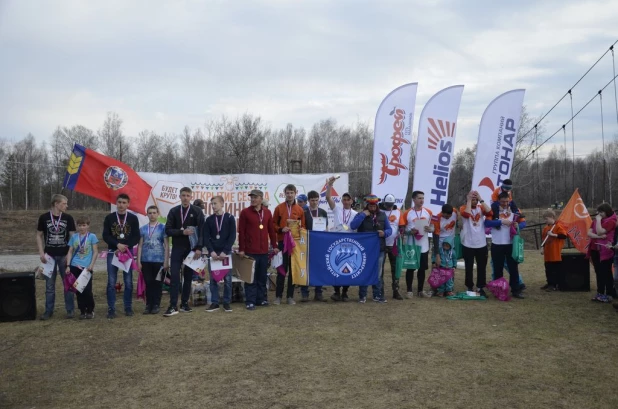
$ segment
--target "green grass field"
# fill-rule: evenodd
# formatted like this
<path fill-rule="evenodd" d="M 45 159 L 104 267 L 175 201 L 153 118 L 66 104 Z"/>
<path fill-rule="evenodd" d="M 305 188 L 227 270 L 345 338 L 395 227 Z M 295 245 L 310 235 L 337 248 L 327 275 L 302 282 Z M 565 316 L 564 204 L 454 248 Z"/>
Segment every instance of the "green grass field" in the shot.
<path fill-rule="evenodd" d="M 0 324 L 0 408 L 110 408 L 114 407 L 305 408 L 615 408 L 618 404 L 614 377 L 618 343 L 618 315 L 611 306 L 590 302 L 590 293 L 545 293 L 538 289 L 545 282 L 541 255 L 529 250 L 521 268 L 528 287 L 526 299 L 502 302 L 492 298 L 486 301 L 454 301 L 436 298 L 395 301 L 387 290 L 388 304 L 322 303 L 272 306 L 248 313 L 241 304 L 233 304 L 234 313 L 206 313 L 203 307 L 169 318 L 142 314 L 143 303 L 135 302 L 136 316 L 105 320 L 105 272 L 95 274 L 96 317 L 93 321 L 66 320 L 59 284 L 55 315 L 51 320 Z M 44 282 L 37 280 L 38 312 L 43 310 Z M 463 271 L 456 272 L 456 290 L 463 290 Z"/>

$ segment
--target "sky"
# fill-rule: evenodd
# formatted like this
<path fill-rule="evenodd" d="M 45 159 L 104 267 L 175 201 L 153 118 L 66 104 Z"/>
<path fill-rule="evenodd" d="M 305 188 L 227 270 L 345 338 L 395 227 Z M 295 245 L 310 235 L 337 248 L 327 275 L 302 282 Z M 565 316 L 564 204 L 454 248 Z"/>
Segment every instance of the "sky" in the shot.
<path fill-rule="evenodd" d="M 260 116 L 271 128 L 283 128 L 287 123 L 308 128 L 322 119 L 335 118 L 339 125 L 352 126 L 360 121 L 373 125 L 376 111 L 383 98 L 398 85 L 418 81 L 415 127 L 425 102 L 440 89 L 457 84 L 465 85 L 458 121 L 457 150 L 475 145 L 480 119 L 488 103 L 504 91 L 526 88 L 525 105 L 532 118 L 545 114 L 618 38 L 618 1 L 556 0 L 510 2 L 438 0 L 326 1 L 320 0 L 186 1 L 140 0 L 70 1 L 0 0 L 0 140 L 16 141 L 31 133 L 42 142 L 50 137 L 57 126 L 83 125 L 97 131 L 110 111 L 117 112 L 124 122 L 123 131 L 129 138 L 146 129 L 160 133 L 181 133 L 184 127 L 201 128 L 208 120 L 251 113 Z M 597 97 L 575 120 L 576 157 L 601 148 L 601 106 Z M 575 113 L 614 77 L 612 53 L 608 53 L 572 91 Z M 604 140 L 618 139 L 618 124 L 613 83 L 603 93 Z M 542 123 L 548 136 L 570 119 L 570 101 L 567 97 Z M 565 143 L 562 131 L 539 153 L 544 157 L 552 147 Z M 567 138 L 570 150 L 572 134 L 568 126 Z"/>

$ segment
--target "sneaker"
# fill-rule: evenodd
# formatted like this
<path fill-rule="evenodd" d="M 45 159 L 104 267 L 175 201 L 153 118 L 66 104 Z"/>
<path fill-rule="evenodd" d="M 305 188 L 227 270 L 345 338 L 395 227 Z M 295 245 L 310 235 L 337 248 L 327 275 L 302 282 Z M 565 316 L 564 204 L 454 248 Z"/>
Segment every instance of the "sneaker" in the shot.
<path fill-rule="evenodd" d="M 362 304 L 365 304 L 366 302 L 366 297 L 361 297 L 358 302 Z"/>
<path fill-rule="evenodd" d="M 320 293 L 319 295 L 315 295 L 314 297 L 314 301 L 317 302 L 327 302 L 327 301 Z"/>
<path fill-rule="evenodd" d="M 342 301 L 342 299 L 340 294 L 335 293 L 330 296 L 331 300 L 336 301 L 334 302 Z"/>
<path fill-rule="evenodd" d="M 256 308 L 254 304 L 247 304 L 246 307 L 246 309 L 250 311 L 254 311 Z"/>
<path fill-rule="evenodd" d="M 445 294 L 446 297 L 453 296 L 456 294 L 452 291 L 447 291 Z"/>
<path fill-rule="evenodd" d="M 403 300 L 403 298 L 399 292 L 398 290 L 394 290 L 393 295 L 393 299 L 398 300 Z"/>
<path fill-rule="evenodd" d="M 516 292 L 518 293 L 513 293 L 512 296 L 514 298 L 520 299 L 524 299 L 526 297 L 520 292 Z"/>
<path fill-rule="evenodd" d="M 231 312 L 233 311 L 230 305 L 231 304 L 225 303 L 224 302 L 223 307 L 224 311 L 227 312 Z"/>
<path fill-rule="evenodd" d="M 107 319 L 114 319 L 116 318 L 116 314 L 114 310 L 108 310 L 107 317 Z"/>
<path fill-rule="evenodd" d="M 281 303 L 281 298 L 279 297 L 277 297 L 273 303 L 275 305 L 280 305 Z"/>
<path fill-rule="evenodd" d="M 293 298 L 292 299 L 291 297 L 287 299 L 287 304 L 290 305 L 296 305 L 296 303 Z"/>
<path fill-rule="evenodd" d="M 130 317 L 134 315 L 134 313 L 132 309 L 128 309 L 126 310 L 125 311 L 125 316 Z"/>
<path fill-rule="evenodd" d="M 552 292 L 556 290 L 556 287 L 547 285 L 546 288 L 540 288 L 546 292 Z"/>
<path fill-rule="evenodd" d="M 386 297 L 385 299 L 383 296 L 381 296 L 376 300 L 375 298 L 374 301 L 377 301 L 379 303 L 387 303 Z"/>
<path fill-rule="evenodd" d="M 602 298 L 603 296 L 599 293 L 598 293 L 590 299 L 592 300 L 590 301 L 593 301 L 602 302 Z"/>
<path fill-rule="evenodd" d="M 165 317 L 170 317 L 175 315 L 178 314 L 178 310 L 176 310 L 176 308 L 172 306 L 170 306 L 163 315 Z"/>
<path fill-rule="evenodd" d="M 68 319 L 72 319 L 76 316 L 75 315 L 74 311 L 68 311 L 66 315 L 66 318 Z"/>
<path fill-rule="evenodd" d="M 188 313 L 193 311 L 186 302 L 185 304 L 182 304 L 179 310 L 180 312 L 184 312 Z"/>
<path fill-rule="evenodd" d="M 306 295 L 302 295 L 301 299 L 301 303 L 302 302 L 304 303 L 309 302 L 309 296 L 308 294 Z M 289 304 L 289 300 L 288 298 L 288 302 Z"/>
<path fill-rule="evenodd" d="M 263 307 L 268 307 L 270 305 L 268 301 L 263 301 L 259 304 L 258 305 L 258 306 Z"/>
<path fill-rule="evenodd" d="M 86 315 L 86 319 L 93 319 L 94 317 L 94 311 L 90 313 L 87 313 Z"/>
<path fill-rule="evenodd" d="M 84 312 L 85 313 L 81 313 L 79 317 L 80 320 L 82 320 L 86 319 L 86 313 Z"/>
<path fill-rule="evenodd" d="M 409 299 L 413 299 L 414 295 L 414 293 L 410 291 L 409 290 L 406 294 L 406 297 Z"/>
<path fill-rule="evenodd" d="M 219 304 L 211 303 L 211 305 L 210 306 L 206 308 L 206 312 L 214 312 L 218 311 L 220 307 Z"/>
<path fill-rule="evenodd" d="M 151 314 L 158 314 L 160 311 L 160 306 L 157 305 L 152 307 Z"/>
<path fill-rule="evenodd" d="M 44 314 L 40 316 L 40 320 L 46 321 L 47 320 L 51 318 L 52 317 L 52 313 L 49 313 L 45 312 Z"/>
<path fill-rule="evenodd" d="M 348 294 L 346 293 L 342 293 L 341 300 L 343 302 L 347 302 L 349 299 Z"/>
<path fill-rule="evenodd" d="M 550 285 L 548 284 L 546 284 L 540 288 L 541 290 L 550 291 Z"/>
<path fill-rule="evenodd" d="M 428 291 L 419 291 L 418 293 L 418 297 L 423 298 L 431 298 L 432 296 L 432 292 Z"/>
<path fill-rule="evenodd" d="M 152 311 L 151 307 L 147 306 L 146 307 L 144 310 L 143 315 L 151 314 L 152 312 Z"/>
<path fill-rule="evenodd" d="M 479 292 L 479 296 L 486 297 L 487 297 L 487 295 L 484 289 L 482 288 L 477 292 Z"/>

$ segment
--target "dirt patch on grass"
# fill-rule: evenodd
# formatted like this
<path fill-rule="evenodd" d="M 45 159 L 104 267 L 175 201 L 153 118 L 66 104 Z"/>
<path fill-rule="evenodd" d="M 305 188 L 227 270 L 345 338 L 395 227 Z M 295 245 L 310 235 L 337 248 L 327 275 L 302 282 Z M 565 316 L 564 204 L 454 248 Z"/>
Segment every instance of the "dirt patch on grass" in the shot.
<path fill-rule="evenodd" d="M 143 303 L 135 301 L 136 316 L 105 320 L 105 272 L 95 273 L 96 318 L 91 321 L 67 320 L 63 318 L 63 298 L 58 290 L 55 316 L 48 322 L 36 321 L 0 324 L 0 407 L 159 407 L 207 405 L 212 408 L 358 408 L 409 407 L 429 408 L 508 407 L 596 408 L 617 407 L 618 396 L 613 393 L 612 363 L 617 357 L 617 315 L 610 306 L 589 302 L 589 293 L 546 293 L 538 290 L 544 280 L 541 256 L 529 250 L 521 267 L 529 289 L 527 299 L 503 303 L 492 298 L 487 301 L 453 301 L 435 298 L 392 301 L 389 278 L 386 283 L 388 304 L 314 303 L 262 308 L 250 313 L 241 305 L 233 303 L 234 313 L 206 313 L 201 306 L 191 313 L 168 318 L 142 314 Z M 44 283 L 37 280 L 37 301 L 41 311 L 44 297 Z M 456 272 L 456 290 L 463 290 L 463 271 Z M 121 296 L 116 309 L 122 311 Z"/>

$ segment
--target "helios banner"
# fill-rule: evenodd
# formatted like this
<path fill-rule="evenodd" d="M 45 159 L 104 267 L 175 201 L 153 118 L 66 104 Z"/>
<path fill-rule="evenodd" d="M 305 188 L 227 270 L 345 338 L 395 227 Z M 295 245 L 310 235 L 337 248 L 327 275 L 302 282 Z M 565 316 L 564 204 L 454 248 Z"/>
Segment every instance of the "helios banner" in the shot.
<path fill-rule="evenodd" d="M 423 191 L 425 195 L 425 207 L 429 208 L 434 214 L 438 214 L 443 204 L 447 203 L 450 172 L 455 150 L 456 124 L 464 85 L 458 85 L 446 88 L 438 92 L 428 101 L 423 110 L 420 117 L 419 127 L 416 150 L 416 156 L 413 189 Z"/>
<path fill-rule="evenodd" d="M 408 185 L 410 156 L 411 152 L 415 102 L 416 104 L 417 83 L 410 83 L 399 87 L 389 93 L 379 106 L 376 116 L 374 130 L 374 143 L 372 175 L 372 193 L 383 199 L 386 194 L 391 194 L 395 196 L 397 205 L 401 207 L 406 196 Z"/>
<path fill-rule="evenodd" d="M 517 136 L 520 123 L 520 118 L 525 92 L 524 88 L 506 92 L 493 100 L 486 109 L 481 120 L 477 145 L 475 165 L 473 174 L 472 189 L 477 190 L 484 199 L 489 199 L 493 191 L 500 186 L 503 180 L 510 177 L 515 153 Z"/>

